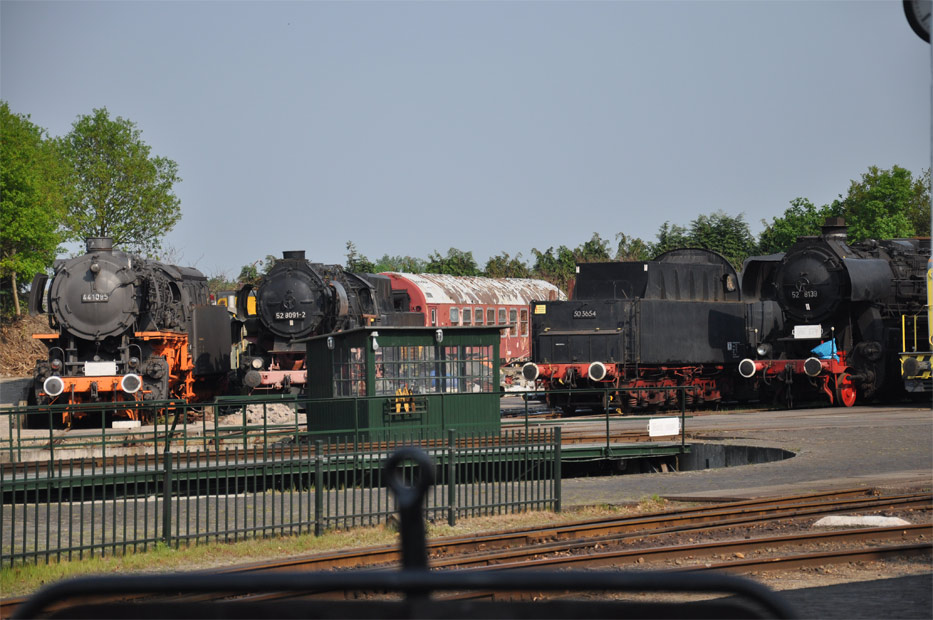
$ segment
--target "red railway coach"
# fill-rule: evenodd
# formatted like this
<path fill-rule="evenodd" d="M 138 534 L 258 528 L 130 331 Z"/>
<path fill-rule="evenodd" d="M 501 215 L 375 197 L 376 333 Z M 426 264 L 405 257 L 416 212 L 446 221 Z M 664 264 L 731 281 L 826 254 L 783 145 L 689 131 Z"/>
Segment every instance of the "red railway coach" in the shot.
<path fill-rule="evenodd" d="M 471 277 L 440 274 L 416 274 L 387 272 L 382 275 L 390 276 L 392 289 L 405 291 L 410 299 L 410 311 L 423 313 L 426 326 L 446 327 L 459 326 L 501 326 L 500 354 L 502 366 L 517 366 L 530 358 L 530 305 L 532 301 L 552 301 L 565 300 L 566 296 L 555 285 L 540 279 Z"/>

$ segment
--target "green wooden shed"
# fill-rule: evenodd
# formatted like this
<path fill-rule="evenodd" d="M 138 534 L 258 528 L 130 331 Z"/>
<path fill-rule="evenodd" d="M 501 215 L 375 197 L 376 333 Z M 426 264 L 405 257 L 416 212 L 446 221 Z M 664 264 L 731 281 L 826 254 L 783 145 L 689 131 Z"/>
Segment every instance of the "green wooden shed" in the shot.
<path fill-rule="evenodd" d="M 369 441 L 441 438 L 452 428 L 459 434 L 498 433 L 500 429 L 499 349 L 500 327 L 460 327 L 439 329 L 434 327 L 363 327 L 313 338 L 307 341 L 308 397 L 307 411 L 308 431 L 339 439 Z"/>

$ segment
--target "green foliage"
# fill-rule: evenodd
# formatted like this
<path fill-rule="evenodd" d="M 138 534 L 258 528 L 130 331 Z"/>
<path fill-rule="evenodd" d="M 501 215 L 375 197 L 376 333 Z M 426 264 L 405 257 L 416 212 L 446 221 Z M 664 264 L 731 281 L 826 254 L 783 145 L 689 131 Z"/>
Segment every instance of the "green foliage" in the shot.
<path fill-rule="evenodd" d="M 532 271 L 534 276 L 551 282 L 563 290 L 567 290 L 569 284 L 575 277 L 577 263 L 598 262 L 610 261 L 609 249 L 610 245 L 608 241 L 601 238 L 598 233 L 594 233 L 590 240 L 582 244 L 573 250 L 563 245 L 559 246 L 556 251 L 552 247 L 543 252 L 533 248 L 532 252 L 535 256 L 535 262 Z"/>
<path fill-rule="evenodd" d="M 798 237 L 818 235 L 827 217 L 839 215 L 838 210 L 828 205 L 818 208 L 806 198 L 797 197 L 790 202 L 791 206 L 787 209 L 781 217 L 774 218 L 770 224 L 763 220 L 765 227 L 759 237 L 759 251 L 763 254 L 786 252 L 795 242 Z"/>
<path fill-rule="evenodd" d="M 740 267 L 745 259 L 757 251 L 757 245 L 743 214 L 734 217 L 726 214 L 721 210 L 709 215 L 701 215 L 691 222 L 689 237 L 691 246 L 711 250 L 719 253 L 735 266 Z"/>
<path fill-rule="evenodd" d="M 264 258 L 242 267 L 237 279 L 241 286 L 246 284 L 257 285 L 263 276 L 269 272 L 276 262 L 276 257 L 273 255 L 268 255 Z"/>
<path fill-rule="evenodd" d="M 914 179 L 910 171 L 895 165 L 889 170 L 882 170 L 872 165 L 859 181 L 852 181 L 846 196 L 834 201 L 833 208 L 841 210 L 848 226 L 848 237 L 851 242 L 867 239 L 885 239 L 914 236 L 919 234 L 930 235 L 930 211 L 929 170 Z"/>
<path fill-rule="evenodd" d="M 386 254 L 375 263 L 374 273 L 390 272 L 413 273 L 421 273 L 425 272 L 427 263 L 422 259 L 415 258 L 408 256 L 390 256 Z"/>
<path fill-rule="evenodd" d="M 80 241 L 87 237 L 111 237 L 117 246 L 151 255 L 158 250 L 163 237 L 181 218 L 180 202 L 173 192 L 173 186 L 180 181 L 177 164 L 170 159 L 150 155 L 150 147 L 141 140 L 141 132 L 132 121 L 119 117 L 111 119 L 106 108 L 100 108 L 87 115 L 81 116 L 74 122 L 71 132 L 59 141 L 62 154 L 69 166 L 73 189 L 67 197 L 68 216 L 66 222 L 68 239 Z"/>
<path fill-rule="evenodd" d="M 621 261 L 647 261 L 651 259 L 652 255 L 652 246 L 641 239 L 637 237 L 632 238 L 620 232 L 615 235 L 618 241 L 615 259 Z"/>
<path fill-rule="evenodd" d="M 491 257 L 487 262 L 484 269 L 484 275 L 488 277 L 499 278 L 527 278 L 531 277 L 531 270 L 527 264 L 520 259 L 521 254 L 516 255 L 513 259 L 508 253 L 504 252 L 496 256 Z"/>
<path fill-rule="evenodd" d="M 211 294 L 215 294 L 226 291 L 235 291 L 238 287 L 238 283 L 227 278 L 226 274 L 215 274 L 208 278 L 208 286 Z"/>
<path fill-rule="evenodd" d="M 657 242 L 651 244 L 652 256 L 658 255 L 667 251 L 690 246 L 690 239 L 686 228 L 675 224 L 673 225 L 666 221 L 661 226 L 657 235 Z"/>
<path fill-rule="evenodd" d="M 2 308 L 5 315 L 21 313 L 19 297 L 35 275 L 48 269 L 54 261 L 61 241 L 60 225 L 64 212 L 64 169 L 54 144 L 47 137 L 45 131 L 32 123 L 28 116 L 12 113 L 7 102 L 0 102 L 0 205 L 0 293 L 2 297 Z"/>
<path fill-rule="evenodd" d="M 544 253 L 533 247 L 532 252 L 535 256 L 535 262 L 532 269 L 535 277 L 548 281 L 566 291 L 570 282 L 575 276 L 576 259 L 572 251 L 562 244 L 556 251 L 550 246 Z"/>
<path fill-rule="evenodd" d="M 357 252 L 355 245 L 352 241 L 347 241 L 346 245 L 347 253 L 347 258 L 346 267 L 347 271 L 354 273 L 375 273 L 375 265 L 364 256 Z"/>
<path fill-rule="evenodd" d="M 441 256 L 436 250 L 429 256 L 425 271 L 429 273 L 446 274 L 458 276 L 476 276 L 481 275 L 474 258 L 471 252 L 464 252 L 455 248 L 450 248 L 446 256 Z"/>
<path fill-rule="evenodd" d="M 691 222 L 689 229 L 666 222 L 661 226 L 657 235 L 658 241 L 651 245 L 651 253 L 653 257 L 674 249 L 685 248 L 700 248 L 714 251 L 722 255 L 735 266 L 741 266 L 744 259 L 757 251 L 757 245 L 743 214 L 736 216 L 729 216 L 721 210 L 709 215 L 700 215 Z"/>

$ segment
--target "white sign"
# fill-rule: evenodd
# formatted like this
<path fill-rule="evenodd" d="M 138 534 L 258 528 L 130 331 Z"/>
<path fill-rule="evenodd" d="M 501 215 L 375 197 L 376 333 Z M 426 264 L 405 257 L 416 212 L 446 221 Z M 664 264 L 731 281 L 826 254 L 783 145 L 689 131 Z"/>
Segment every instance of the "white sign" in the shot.
<path fill-rule="evenodd" d="M 649 420 L 648 427 L 648 432 L 650 437 L 680 435 L 680 419 L 675 417 L 671 418 L 659 418 Z"/>
<path fill-rule="evenodd" d="M 85 362 L 84 368 L 85 376 L 110 376 L 117 375 L 116 362 Z"/>
<path fill-rule="evenodd" d="M 795 325 L 793 331 L 794 339 L 820 339 L 822 335 L 821 325 Z"/>

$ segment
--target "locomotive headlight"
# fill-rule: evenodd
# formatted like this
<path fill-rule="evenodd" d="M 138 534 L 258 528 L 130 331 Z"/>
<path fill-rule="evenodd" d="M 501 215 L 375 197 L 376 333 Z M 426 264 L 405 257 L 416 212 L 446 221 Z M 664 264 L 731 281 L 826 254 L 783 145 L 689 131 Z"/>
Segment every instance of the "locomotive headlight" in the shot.
<path fill-rule="evenodd" d="M 771 355 L 772 350 L 772 346 L 767 343 L 762 343 L 757 346 L 756 351 L 759 357 L 767 357 Z"/>
<path fill-rule="evenodd" d="M 93 263 L 92 263 L 90 267 L 90 271 L 96 275 L 100 272 L 100 267 L 99 263 L 95 262 Z"/>
<path fill-rule="evenodd" d="M 588 371 L 588 377 L 593 381 L 600 381 L 604 379 L 607 373 L 606 366 L 602 363 L 597 361 L 590 364 Z"/>
<path fill-rule="evenodd" d="M 63 365 L 62 360 L 57 358 L 50 360 L 50 365 L 52 369 L 57 371 L 61 369 Z"/>
<path fill-rule="evenodd" d="M 538 377 L 540 373 L 538 368 L 535 364 L 531 362 L 527 362 L 522 368 L 522 374 L 524 378 L 528 381 L 535 381 Z"/>
<path fill-rule="evenodd" d="M 131 373 L 122 377 L 120 383 L 121 390 L 122 390 L 126 393 L 131 394 L 136 393 L 140 388 L 142 384 L 141 379 L 138 375 Z"/>
<path fill-rule="evenodd" d="M 43 390 L 49 397 L 58 397 L 64 390 L 64 382 L 59 376 L 50 376 L 43 382 Z"/>
<path fill-rule="evenodd" d="M 135 357 L 130 357 L 129 362 L 129 366 L 135 368 L 139 365 L 139 359 Z"/>
<path fill-rule="evenodd" d="M 258 370 L 262 369 L 263 365 L 263 359 L 258 357 L 250 359 L 250 365 L 253 369 Z"/>

